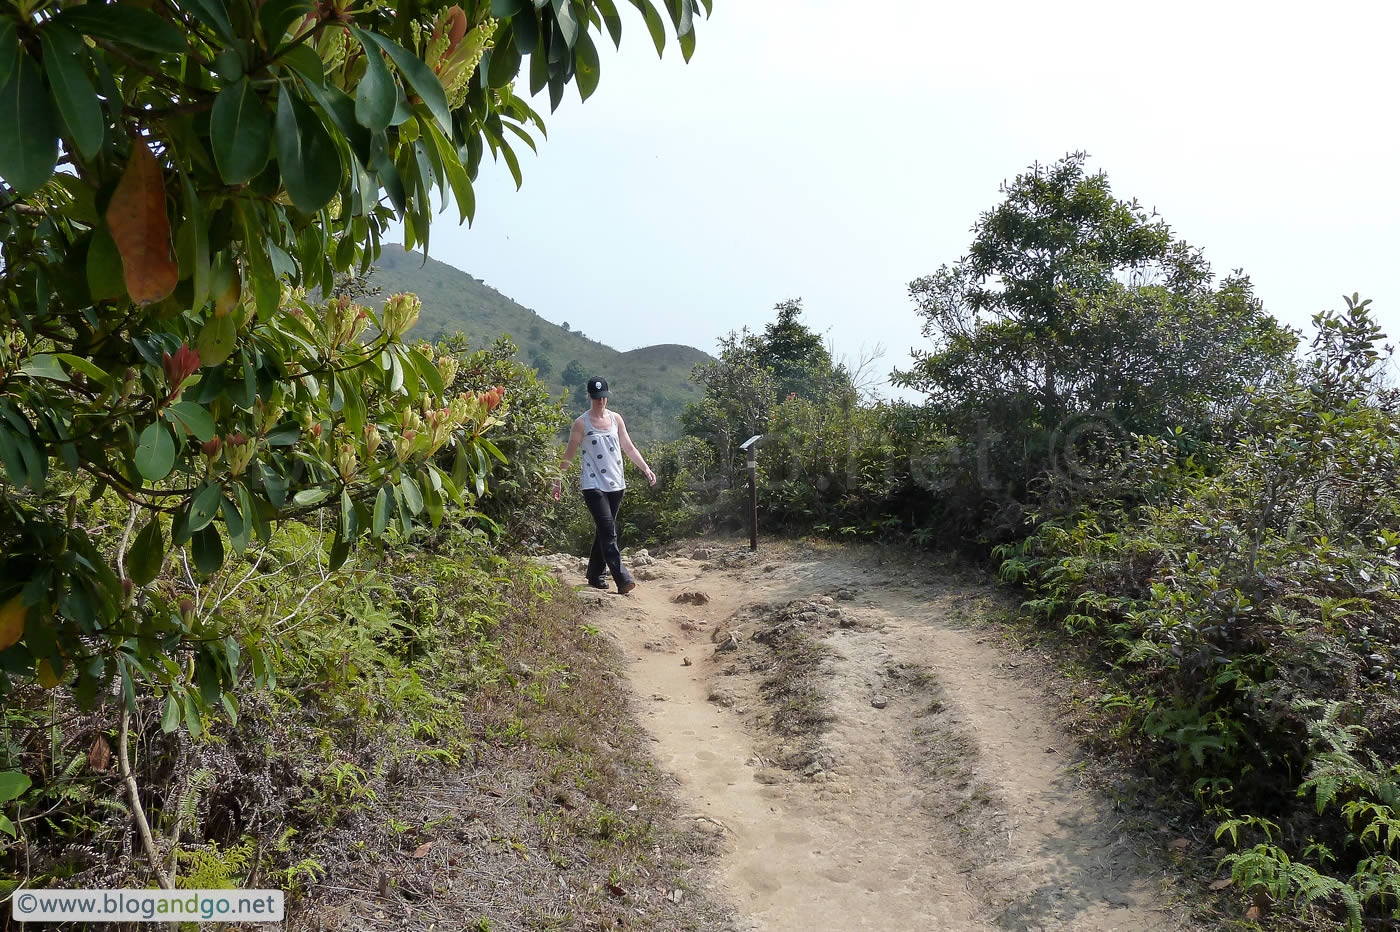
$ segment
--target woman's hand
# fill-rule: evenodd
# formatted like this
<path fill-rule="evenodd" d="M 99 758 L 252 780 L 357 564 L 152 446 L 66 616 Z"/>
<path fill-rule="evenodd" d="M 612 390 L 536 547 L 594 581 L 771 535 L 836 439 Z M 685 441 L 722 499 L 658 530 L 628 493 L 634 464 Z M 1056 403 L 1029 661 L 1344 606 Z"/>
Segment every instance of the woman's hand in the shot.
<path fill-rule="evenodd" d="M 644 473 L 649 485 L 653 487 L 656 485 L 657 479 L 655 473 L 648 467 L 644 467 Z"/>

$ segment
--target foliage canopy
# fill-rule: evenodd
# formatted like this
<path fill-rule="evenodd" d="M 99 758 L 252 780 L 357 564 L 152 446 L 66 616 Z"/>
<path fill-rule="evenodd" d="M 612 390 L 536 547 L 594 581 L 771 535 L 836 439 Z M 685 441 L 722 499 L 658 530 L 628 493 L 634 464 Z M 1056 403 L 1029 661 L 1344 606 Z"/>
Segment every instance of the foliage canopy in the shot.
<path fill-rule="evenodd" d="M 472 183 L 488 153 L 521 181 L 514 144 L 534 145 L 544 121 L 513 89 L 518 76 L 557 107 L 570 82 L 586 100 L 598 84 L 597 35 L 621 39 L 622 21 L 612 0 L 314 3 L 309 0 L 161 0 L 149 4 L 14 0 L 0 14 L 0 283 L 0 606 L 0 692 L 35 675 L 46 687 L 68 681 L 85 702 L 118 678 L 130 703 L 142 678 L 180 694 L 186 721 L 227 691 L 245 660 L 264 673 L 259 631 L 234 631 L 220 619 L 216 600 L 179 598 L 181 587 L 209 577 L 279 519 L 320 513 L 334 565 L 344 561 L 358 535 L 410 534 L 416 521 L 438 522 L 449 503 L 468 504 L 485 489 L 500 390 L 452 391 L 458 358 L 404 342 L 420 307 L 413 296 L 395 295 L 378 312 L 344 297 L 311 301 L 307 293 L 334 294 L 338 278 L 368 268 L 390 223 L 402 222 L 407 246 L 427 245 L 435 192 L 466 220 L 474 213 Z M 686 58 L 694 48 L 693 0 L 630 0 L 660 52 L 668 16 Z M 77 518 L 81 499 L 93 504 L 110 490 L 129 506 L 114 550 Z M 173 568 L 183 577 L 180 587 L 159 582 Z"/>

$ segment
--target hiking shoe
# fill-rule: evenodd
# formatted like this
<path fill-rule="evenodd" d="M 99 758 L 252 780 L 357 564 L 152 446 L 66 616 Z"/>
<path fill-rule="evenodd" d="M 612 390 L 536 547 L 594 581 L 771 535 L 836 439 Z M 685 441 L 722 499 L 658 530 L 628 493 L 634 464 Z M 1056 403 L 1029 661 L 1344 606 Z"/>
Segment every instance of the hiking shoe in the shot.
<path fill-rule="evenodd" d="M 608 584 L 604 579 L 598 578 L 587 578 L 587 584 L 591 587 L 596 589 L 605 590 L 609 588 Z"/>
<path fill-rule="evenodd" d="M 617 588 L 618 594 L 626 594 L 635 589 L 637 584 L 634 580 L 629 580 L 618 584 Z"/>

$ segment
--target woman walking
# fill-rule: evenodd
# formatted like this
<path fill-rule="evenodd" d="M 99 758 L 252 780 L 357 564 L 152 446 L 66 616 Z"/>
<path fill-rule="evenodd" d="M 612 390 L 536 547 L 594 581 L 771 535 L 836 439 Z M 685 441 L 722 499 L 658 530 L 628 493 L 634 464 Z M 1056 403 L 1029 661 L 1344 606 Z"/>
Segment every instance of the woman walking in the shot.
<path fill-rule="evenodd" d="M 606 379 L 597 376 L 587 382 L 587 393 L 591 401 L 590 409 L 574 420 L 562 462 L 562 471 L 566 474 L 570 471 L 575 454 L 582 448 L 581 486 L 583 497 L 595 523 L 596 531 L 587 571 L 587 583 L 594 588 L 608 589 L 603 572 L 610 571 L 619 593 L 624 594 L 635 588 L 636 583 L 621 562 L 616 521 L 625 488 L 622 456 L 626 456 L 642 471 L 650 485 L 655 486 L 656 477 L 630 438 L 624 421 L 620 414 L 608 410 L 609 389 Z M 557 501 L 562 497 L 562 479 L 555 479 L 553 495 Z"/>

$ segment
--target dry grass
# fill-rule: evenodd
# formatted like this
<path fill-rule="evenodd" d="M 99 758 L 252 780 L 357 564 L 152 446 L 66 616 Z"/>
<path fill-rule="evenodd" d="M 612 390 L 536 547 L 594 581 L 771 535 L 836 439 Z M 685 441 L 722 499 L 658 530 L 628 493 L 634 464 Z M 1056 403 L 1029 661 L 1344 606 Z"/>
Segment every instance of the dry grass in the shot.
<path fill-rule="evenodd" d="M 581 623 L 582 605 L 568 593 L 508 622 L 497 631 L 506 674 L 461 699 L 473 740 L 471 760 L 396 785 L 381 801 L 380 823 L 391 826 L 331 866 L 324 882 L 313 886 L 287 927 L 296 930 L 388 928 L 526 930 L 555 929 L 714 930 L 726 926 L 726 912 L 702 892 L 703 865 L 715 846 L 710 836 L 676 830 L 667 781 L 650 760 L 647 739 L 629 713 L 619 660 L 609 643 Z"/>

